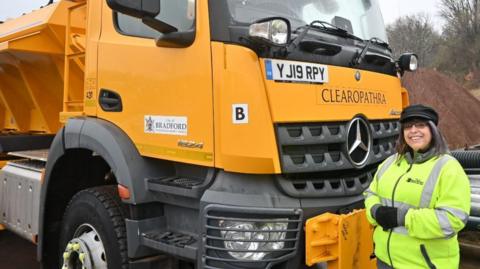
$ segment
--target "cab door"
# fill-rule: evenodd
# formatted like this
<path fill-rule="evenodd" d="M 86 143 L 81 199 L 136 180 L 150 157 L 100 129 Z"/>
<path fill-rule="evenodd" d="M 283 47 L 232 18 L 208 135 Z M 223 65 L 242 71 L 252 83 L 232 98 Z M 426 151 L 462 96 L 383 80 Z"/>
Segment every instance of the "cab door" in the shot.
<path fill-rule="evenodd" d="M 208 20 L 207 1 L 197 0 L 160 0 L 161 10 L 158 18 L 182 31 L 195 30 L 195 40 L 189 47 L 173 48 L 157 46 L 155 39 L 163 34 L 145 25 L 138 19 L 112 11 L 103 0 L 102 9 L 102 31 L 98 48 L 98 117 L 112 122 L 126 132 L 133 141 L 142 155 L 202 165 L 213 166 L 213 112 L 210 38 Z"/>

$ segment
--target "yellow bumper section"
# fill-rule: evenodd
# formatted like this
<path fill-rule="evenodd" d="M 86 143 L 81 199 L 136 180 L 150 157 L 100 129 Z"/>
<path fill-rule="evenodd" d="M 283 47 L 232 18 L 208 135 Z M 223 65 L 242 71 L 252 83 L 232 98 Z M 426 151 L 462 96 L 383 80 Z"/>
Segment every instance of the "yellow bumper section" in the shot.
<path fill-rule="evenodd" d="M 376 260 L 373 255 L 373 226 L 366 220 L 365 210 L 355 210 L 354 212 L 344 215 L 339 215 L 327 213 L 311 218 L 307 220 L 305 229 L 306 235 L 306 264 L 309 266 L 322 262 L 327 262 L 329 269 L 367 269 L 376 268 Z"/>

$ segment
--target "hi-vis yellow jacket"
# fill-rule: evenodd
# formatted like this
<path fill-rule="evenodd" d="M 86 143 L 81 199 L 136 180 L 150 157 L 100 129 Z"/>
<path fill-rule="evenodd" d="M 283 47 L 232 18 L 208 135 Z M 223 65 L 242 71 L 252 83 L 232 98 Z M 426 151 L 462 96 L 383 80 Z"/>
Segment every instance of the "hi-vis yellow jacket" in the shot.
<path fill-rule="evenodd" d="M 455 269 L 459 267 L 459 247 L 457 239 L 457 234 L 466 224 L 470 210 L 470 186 L 468 178 L 458 161 L 448 154 L 437 157 L 427 157 L 417 153 L 413 159 L 409 154 L 402 156 L 395 154 L 381 164 L 369 188 L 365 193 L 365 204 L 367 211 L 367 219 L 374 225 L 378 225 L 372 215 L 379 205 L 398 207 L 399 222 L 400 226 L 385 232 L 382 227 L 378 226 L 374 230 L 375 253 L 380 260 L 396 269 L 418 269 L 422 268 Z"/>

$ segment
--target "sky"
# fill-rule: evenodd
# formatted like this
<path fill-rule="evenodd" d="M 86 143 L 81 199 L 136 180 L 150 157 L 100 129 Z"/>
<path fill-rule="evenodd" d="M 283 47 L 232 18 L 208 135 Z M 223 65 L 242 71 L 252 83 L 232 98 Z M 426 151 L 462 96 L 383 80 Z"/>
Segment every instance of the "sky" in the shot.
<path fill-rule="evenodd" d="M 442 22 L 438 14 L 440 0 L 378 0 L 380 4 L 385 22 L 387 24 L 391 23 L 401 16 L 423 12 L 428 14 L 436 25 L 436 29 L 440 30 Z M 0 20 L 4 20 L 7 18 L 18 17 L 23 13 L 27 13 L 30 11 L 48 3 L 48 0 L 0 0 Z"/>
<path fill-rule="evenodd" d="M 385 24 L 389 24 L 394 22 L 398 17 L 420 13 L 425 13 L 430 16 L 431 20 L 434 24 L 435 28 L 440 31 L 443 24 L 443 21 L 439 15 L 440 0 L 378 0 L 382 11 Z"/>
<path fill-rule="evenodd" d="M 38 8 L 43 5 L 47 4 L 50 0 L 0 0 L 0 20 L 4 20 L 7 18 L 14 18 Z"/>

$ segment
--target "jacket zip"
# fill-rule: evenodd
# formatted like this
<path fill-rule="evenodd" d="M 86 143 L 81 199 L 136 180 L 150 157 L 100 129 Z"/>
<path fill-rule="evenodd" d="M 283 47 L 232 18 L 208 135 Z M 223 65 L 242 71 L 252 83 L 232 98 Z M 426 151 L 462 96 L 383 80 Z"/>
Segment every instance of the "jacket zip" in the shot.
<path fill-rule="evenodd" d="M 427 264 L 430 269 L 436 269 L 436 267 L 432 262 L 429 256 L 424 244 L 421 244 L 420 247 L 421 252 Z"/>
<path fill-rule="evenodd" d="M 392 205 L 390 206 L 394 207 L 394 202 L 395 192 L 397 187 L 399 183 L 401 178 L 405 175 L 411 170 L 413 165 L 413 160 L 412 162 L 406 172 L 405 172 L 399 177 L 395 183 L 392 193 Z M 390 249 L 390 241 L 393 231 L 393 229 L 390 229 L 389 234 L 387 241 L 387 251 L 391 267 L 394 268 L 393 263 L 391 256 Z"/>

